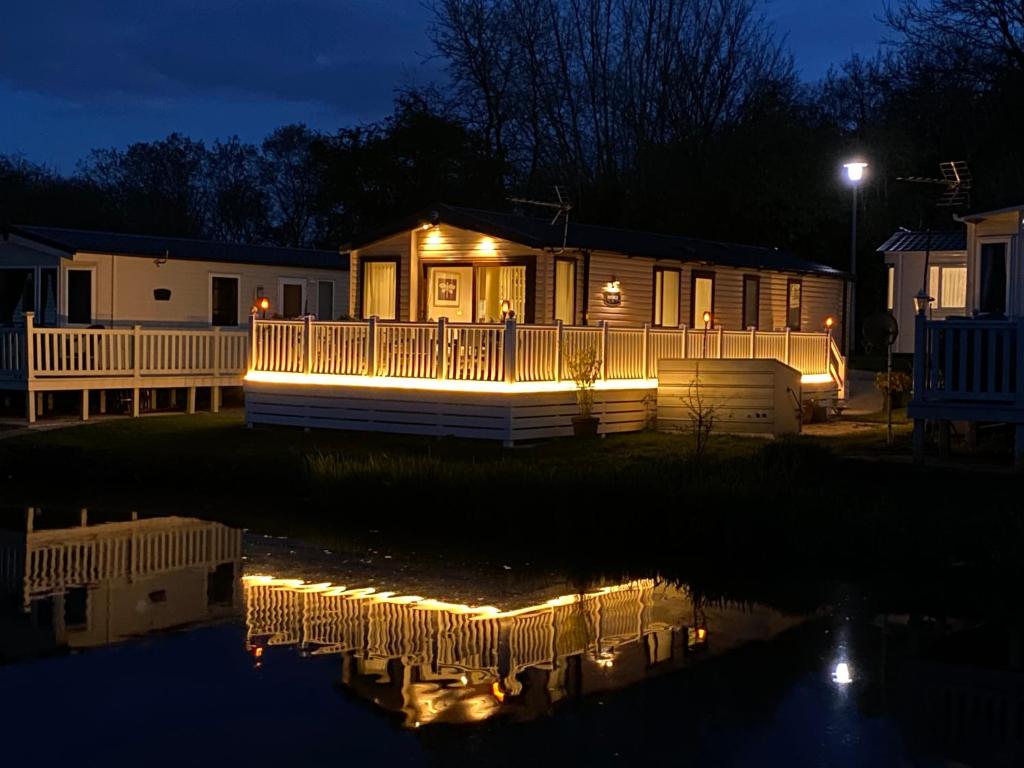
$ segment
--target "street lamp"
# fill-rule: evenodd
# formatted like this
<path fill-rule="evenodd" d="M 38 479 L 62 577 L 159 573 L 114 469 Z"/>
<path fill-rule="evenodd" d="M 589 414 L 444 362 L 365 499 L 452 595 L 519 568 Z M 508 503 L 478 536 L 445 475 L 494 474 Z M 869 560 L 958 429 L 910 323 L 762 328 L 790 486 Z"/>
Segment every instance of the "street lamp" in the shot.
<path fill-rule="evenodd" d="M 852 280 L 850 292 L 850 307 L 849 320 L 846 331 L 846 351 L 849 355 L 852 345 L 852 331 L 855 327 L 855 293 L 856 289 L 857 235 L 858 189 L 863 179 L 868 163 L 858 160 L 853 160 L 843 165 L 852 189 L 851 242 L 850 251 L 850 272 Z"/>

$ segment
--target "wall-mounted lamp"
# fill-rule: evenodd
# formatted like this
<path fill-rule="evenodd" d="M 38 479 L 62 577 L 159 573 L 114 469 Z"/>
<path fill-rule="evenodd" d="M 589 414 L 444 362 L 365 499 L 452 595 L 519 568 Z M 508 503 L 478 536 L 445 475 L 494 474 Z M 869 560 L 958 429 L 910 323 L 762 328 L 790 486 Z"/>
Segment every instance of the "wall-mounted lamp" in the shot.
<path fill-rule="evenodd" d="M 620 283 L 613 275 L 610 281 L 604 285 L 602 291 L 603 303 L 607 306 L 617 306 L 621 305 L 622 295 Z"/>

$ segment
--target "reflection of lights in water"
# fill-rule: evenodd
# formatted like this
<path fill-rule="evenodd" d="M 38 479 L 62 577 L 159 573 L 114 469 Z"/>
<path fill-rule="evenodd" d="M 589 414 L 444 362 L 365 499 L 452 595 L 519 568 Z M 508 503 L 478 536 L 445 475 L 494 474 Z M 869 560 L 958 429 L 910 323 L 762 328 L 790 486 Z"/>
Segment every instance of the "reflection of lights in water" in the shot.
<path fill-rule="evenodd" d="M 460 681 L 462 685 L 467 685 L 468 683 L 468 678 L 465 674 L 460 677 Z"/>
<path fill-rule="evenodd" d="M 832 680 L 839 685 L 847 685 L 853 682 L 853 679 L 849 665 L 845 662 L 838 662 L 832 675 Z"/>
<path fill-rule="evenodd" d="M 492 685 L 492 693 L 495 698 L 498 702 L 503 702 L 505 698 L 505 693 L 502 689 L 499 682 L 495 681 Z"/>

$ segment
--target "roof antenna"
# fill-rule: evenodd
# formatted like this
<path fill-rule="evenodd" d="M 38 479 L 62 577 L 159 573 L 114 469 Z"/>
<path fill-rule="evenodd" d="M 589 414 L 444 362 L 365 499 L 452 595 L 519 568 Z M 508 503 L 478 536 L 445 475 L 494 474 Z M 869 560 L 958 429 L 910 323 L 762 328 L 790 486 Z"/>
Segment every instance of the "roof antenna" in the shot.
<path fill-rule="evenodd" d="M 936 208 L 956 208 L 962 206 L 970 207 L 970 194 L 973 178 L 965 160 L 939 162 L 942 179 L 915 176 L 905 177 L 897 177 L 897 181 L 930 185 L 944 187 L 935 203 Z M 926 229 L 926 245 L 921 295 L 927 296 L 928 289 L 932 231 L 930 225 Z"/>
<path fill-rule="evenodd" d="M 509 202 L 557 209 L 551 222 L 551 226 L 556 225 L 561 217 L 563 220 L 563 239 L 561 248 L 555 254 L 563 253 L 566 248 L 570 213 L 573 205 L 560 186 L 555 185 L 554 190 L 557 198 L 557 202 L 512 197 L 508 198 Z"/>

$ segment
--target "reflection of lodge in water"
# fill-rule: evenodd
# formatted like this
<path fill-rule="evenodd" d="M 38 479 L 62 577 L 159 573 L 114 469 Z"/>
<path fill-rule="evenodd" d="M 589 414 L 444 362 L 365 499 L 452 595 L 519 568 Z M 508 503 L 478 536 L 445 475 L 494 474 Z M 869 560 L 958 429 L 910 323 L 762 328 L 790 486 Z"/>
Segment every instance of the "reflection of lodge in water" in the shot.
<path fill-rule="evenodd" d="M 706 643 L 707 632 L 693 603 L 683 591 L 643 579 L 582 594 L 559 597 L 537 605 L 502 612 L 492 607 L 475 608 L 383 592 L 256 576 L 243 578 L 250 651 L 261 661 L 267 645 L 299 645 L 314 654 L 342 653 L 344 684 L 385 708 L 403 712 L 407 725 L 415 726 L 434 721 L 459 722 L 485 719 L 501 709 L 535 713 L 564 698 L 626 684 L 645 676 L 651 667 L 678 660 Z"/>
<path fill-rule="evenodd" d="M 37 524 L 48 517 L 30 508 L 22 530 L 0 532 L 0 657 L 28 655 L 61 647 L 88 647 L 163 629 L 237 615 L 242 532 L 214 523 L 179 517 L 121 521 L 89 525 L 87 512 L 82 511 L 79 526 L 41 530 Z"/>

